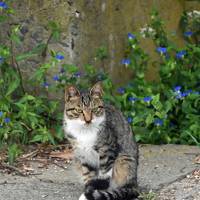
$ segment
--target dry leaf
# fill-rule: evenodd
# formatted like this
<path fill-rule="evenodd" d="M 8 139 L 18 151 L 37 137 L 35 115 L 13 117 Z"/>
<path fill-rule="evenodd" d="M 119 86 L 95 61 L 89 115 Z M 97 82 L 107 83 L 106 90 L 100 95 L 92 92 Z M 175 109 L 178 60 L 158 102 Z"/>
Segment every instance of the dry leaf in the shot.
<path fill-rule="evenodd" d="M 31 167 L 26 165 L 23 165 L 23 170 L 26 171 L 31 171 L 31 172 L 35 170 Z"/>
<path fill-rule="evenodd" d="M 52 152 L 50 153 L 50 157 L 55 158 L 60 158 L 68 160 L 72 160 L 74 156 L 73 153 L 74 152 L 70 149 L 67 149 L 62 152 Z"/>
<path fill-rule="evenodd" d="M 194 161 L 195 164 L 200 164 L 200 156 L 197 156 Z"/>

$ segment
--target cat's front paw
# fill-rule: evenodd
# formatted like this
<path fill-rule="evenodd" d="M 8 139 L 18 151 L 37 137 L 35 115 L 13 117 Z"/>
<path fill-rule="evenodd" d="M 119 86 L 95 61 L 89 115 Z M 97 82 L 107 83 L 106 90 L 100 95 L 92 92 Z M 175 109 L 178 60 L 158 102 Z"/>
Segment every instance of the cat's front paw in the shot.
<path fill-rule="evenodd" d="M 83 193 L 79 198 L 79 200 L 87 200 L 87 199 Z"/>

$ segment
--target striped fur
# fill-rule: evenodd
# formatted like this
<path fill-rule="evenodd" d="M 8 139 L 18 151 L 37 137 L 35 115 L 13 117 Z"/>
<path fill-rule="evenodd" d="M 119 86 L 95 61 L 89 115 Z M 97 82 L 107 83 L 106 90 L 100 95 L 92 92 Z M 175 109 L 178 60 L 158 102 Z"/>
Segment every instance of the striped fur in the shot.
<path fill-rule="evenodd" d="M 103 92 L 100 84 L 96 84 L 89 92 L 82 93 L 72 86 L 66 89 L 65 98 L 64 125 L 65 135 L 75 141 L 75 155 L 82 165 L 82 174 L 85 186 L 85 192 L 78 200 L 130 200 L 134 199 L 138 196 L 137 187 L 137 176 L 138 154 L 138 150 L 137 145 L 132 135 L 131 129 L 120 111 L 119 111 L 112 106 L 104 104 L 102 97 Z"/>

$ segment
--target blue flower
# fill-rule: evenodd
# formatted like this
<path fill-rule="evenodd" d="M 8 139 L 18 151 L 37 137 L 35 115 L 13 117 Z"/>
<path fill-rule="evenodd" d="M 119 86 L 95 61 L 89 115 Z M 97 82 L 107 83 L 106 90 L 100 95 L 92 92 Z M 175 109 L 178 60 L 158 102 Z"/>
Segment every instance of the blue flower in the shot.
<path fill-rule="evenodd" d="M 176 99 L 181 99 L 189 95 L 189 93 L 187 92 L 182 92 L 178 91 L 180 92 L 176 95 Z"/>
<path fill-rule="evenodd" d="M 127 116 L 127 120 L 129 124 L 133 122 L 133 118 L 129 116 L 128 118 Z"/>
<path fill-rule="evenodd" d="M 49 83 L 45 82 L 41 85 L 44 87 L 47 88 L 51 85 Z"/>
<path fill-rule="evenodd" d="M 191 37 L 193 34 L 193 32 L 191 31 L 186 31 L 185 33 L 184 31 L 184 36 L 187 37 Z"/>
<path fill-rule="evenodd" d="M 73 75 L 74 77 L 79 78 L 81 77 L 81 72 L 75 72 Z"/>
<path fill-rule="evenodd" d="M 128 97 L 128 101 L 133 102 L 134 102 L 138 99 L 135 97 Z"/>
<path fill-rule="evenodd" d="M 5 123 L 9 123 L 11 121 L 10 118 L 6 117 L 4 120 Z"/>
<path fill-rule="evenodd" d="M 180 94 L 182 95 L 181 96 L 182 98 L 187 96 L 189 95 L 185 92 L 184 92 Z"/>
<path fill-rule="evenodd" d="M 3 115 L 3 112 L 1 110 L 0 112 L 0 117 L 4 116 Z"/>
<path fill-rule="evenodd" d="M 160 118 L 156 118 L 154 121 L 154 124 L 157 126 L 162 126 L 163 124 L 163 120 L 159 119 Z"/>
<path fill-rule="evenodd" d="M 127 66 L 128 65 L 132 62 L 129 60 L 131 59 L 126 58 L 122 59 L 121 63 Z"/>
<path fill-rule="evenodd" d="M 117 90 L 119 94 L 124 94 L 125 92 L 125 88 L 121 87 L 117 89 Z"/>
<path fill-rule="evenodd" d="M 175 92 L 180 92 L 181 88 L 183 87 L 180 86 L 175 86 L 174 89 Z"/>
<path fill-rule="evenodd" d="M 190 89 L 184 92 L 186 93 L 184 94 L 188 95 L 192 93 L 192 89 Z"/>
<path fill-rule="evenodd" d="M 181 59 L 186 55 L 186 50 L 182 50 L 176 53 L 176 58 Z"/>
<path fill-rule="evenodd" d="M 54 81 L 59 81 L 59 79 L 60 79 L 58 75 L 54 75 L 53 78 Z"/>
<path fill-rule="evenodd" d="M 157 49 L 156 49 L 159 53 L 164 54 L 167 52 L 167 48 L 165 47 L 157 47 Z"/>
<path fill-rule="evenodd" d="M 58 60 L 63 60 L 64 58 L 64 56 L 60 54 L 57 54 L 55 58 Z"/>
<path fill-rule="evenodd" d="M 1 65 L 4 61 L 4 58 L 0 56 L 0 63 Z"/>
<path fill-rule="evenodd" d="M 150 102 L 152 99 L 152 97 L 148 96 L 143 98 L 144 102 Z"/>
<path fill-rule="evenodd" d="M 7 9 L 8 7 L 6 3 L 4 2 L 0 2 L 0 8 Z"/>
<path fill-rule="evenodd" d="M 129 40 L 133 40 L 136 36 L 134 34 L 130 33 L 128 33 L 128 38 Z"/>

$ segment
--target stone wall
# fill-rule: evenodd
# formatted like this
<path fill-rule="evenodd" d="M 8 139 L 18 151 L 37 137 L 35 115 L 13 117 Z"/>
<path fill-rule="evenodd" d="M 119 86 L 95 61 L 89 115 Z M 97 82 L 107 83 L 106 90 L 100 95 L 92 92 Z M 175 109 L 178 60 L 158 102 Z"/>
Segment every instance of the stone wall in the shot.
<path fill-rule="evenodd" d="M 128 79 L 132 78 L 132 74 L 120 64 L 120 60 L 124 57 L 124 52 L 126 48 L 127 40 L 127 33 L 137 31 L 149 21 L 149 14 L 153 8 L 157 8 L 161 16 L 166 23 L 167 30 L 176 32 L 175 40 L 179 47 L 184 43 L 179 30 L 179 22 L 180 16 L 184 10 L 200 9 L 200 4 L 194 1 L 176 0 L 22 0 L 13 2 L 16 10 L 16 16 L 13 21 L 22 24 L 21 36 L 25 44 L 24 46 L 20 46 L 17 51 L 27 51 L 41 42 L 45 42 L 48 38 L 50 34 L 46 28 L 49 21 L 52 20 L 57 21 L 60 25 L 62 30 L 61 41 L 57 43 L 50 41 L 49 49 L 64 52 L 66 62 L 75 64 L 80 67 L 85 64 L 89 63 L 97 67 L 102 67 L 102 63 L 95 59 L 95 51 L 101 46 L 105 46 L 108 50 L 108 58 L 104 61 L 104 66 L 111 76 L 114 82 L 118 84 L 122 84 L 128 81 Z M 23 69 L 24 74 L 31 75 L 35 68 L 39 66 L 43 61 L 41 57 L 36 57 L 25 63 Z M 156 59 L 155 47 L 151 41 L 144 39 L 141 44 L 144 49 L 151 55 L 152 61 Z M 153 80 L 157 78 L 156 67 L 150 66 L 148 71 L 147 78 Z M 57 69 L 52 69 L 52 74 Z"/>
<path fill-rule="evenodd" d="M 183 0 L 182 1 L 176 0 L 95 0 L 81 0 L 76 2 L 76 8 L 80 11 L 79 28 L 80 37 L 75 46 L 78 50 L 79 54 L 75 62 L 79 65 L 84 64 L 89 62 L 95 66 L 101 67 L 94 59 L 94 50 L 103 44 L 109 49 L 109 57 L 105 63 L 107 70 L 111 75 L 114 81 L 119 84 L 125 82 L 132 77 L 132 74 L 120 64 L 120 60 L 123 58 L 127 43 L 127 33 L 137 31 L 149 21 L 151 9 L 156 8 L 159 12 L 162 18 L 166 23 L 166 28 L 168 32 L 175 32 L 176 36 L 173 38 L 179 47 L 184 43 L 179 29 L 179 22 L 182 12 L 186 9 L 200 9 L 200 4 L 192 1 L 188 2 Z M 145 39 L 141 41 L 141 45 L 150 55 L 152 59 L 152 63 L 157 58 L 152 41 Z M 156 67 L 150 66 L 148 71 L 147 78 L 153 80 L 157 78 Z"/>

